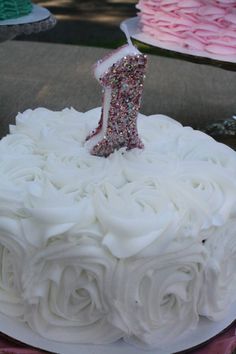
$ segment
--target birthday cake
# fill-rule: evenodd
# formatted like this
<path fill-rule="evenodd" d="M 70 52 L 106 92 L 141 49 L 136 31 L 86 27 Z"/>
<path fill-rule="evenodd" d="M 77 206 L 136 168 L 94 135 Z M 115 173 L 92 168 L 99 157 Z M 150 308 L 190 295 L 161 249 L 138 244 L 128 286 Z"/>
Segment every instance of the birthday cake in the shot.
<path fill-rule="evenodd" d="M 215 322 L 225 317 L 236 297 L 236 153 L 228 147 L 215 141 L 204 133 L 196 131 L 162 115 L 138 116 L 138 131 L 145 148 L 128 150 L 124 148 L 115 151 L 106 158 L 92 155 L 87 146 L 86 137 L 97 124 L 101 113 L 100 107 L 82 114 L 72 109 L 55 112 L 40 108 L 18 114 L 15 125 L 10 126 L 10 133 L 0 141 L 0 260 L 1 267 L 0 286 L 0 312 L 26 322 L 31 328 L 42 336 L 53 340 L 71 343 L 111 343 L 121 338 L 137 345 L 160 346 L 195 328 L 203 315 Z"/>
<path fill-rule="evenodd" d="M 32 9 L 32 4 L 30 0 L 0 0 L 0 20 L 5 20 L 12 19 L 27 15 L 31 13 Z"/>
<path fill-rule="evenodd" d="M 15 125 L 10 126 L 10 134 L 0 140 L 0 312 L 22 321 L 43 337 L 68 343 L 86 343 L 101 344 L 112 343 L 122 338 L 129 343 L 141 346 L 157 347 L 164 346 L 195 329 L 203 316 L 215 322 L 226 317 L 236 299 L 236 153 L 228 147 L 217 142 L 205 134 L 186 127 L 166 116 L 156 115 L 148 117 L 138 114 L 146 68 L 147 58 L 130 43 L 113 52 L 95 65 L 93 73 L 103 88 L 103 106 L 82 114 L 72 109 L 54 112 L 41 108 L 26 111 L 17 116 Z"/>
<path fill-rule="evenodd" d="M 236 55 L 236 4 L 235 0 L 189 0 L 185 1 L 181 0 L 176 1 L 156 0 L 140 0 L 137 7 L 140 11 L 139 14 L 142 30 L 142 32 L 162 42 L 171 45 L 177 45 L 182 48 L 220 55 Z"/>

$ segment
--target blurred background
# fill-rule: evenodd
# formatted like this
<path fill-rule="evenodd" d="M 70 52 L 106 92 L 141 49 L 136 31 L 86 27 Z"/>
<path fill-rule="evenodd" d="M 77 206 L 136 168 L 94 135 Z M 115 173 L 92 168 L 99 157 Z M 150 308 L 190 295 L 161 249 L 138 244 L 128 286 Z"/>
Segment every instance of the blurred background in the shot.
<path fill-rule="evenodd" d="M 113 48 L 117 48 L 126 42 L 126 38 L 120 28 L 120 23 L 127 18 L 135 17 L 138 11 L 135 7 L 139 0 L 31 0 L 36 4 L 46 8 L 57 18 L 57 25 L 50 30 L 35 34 L 18 36 L 12 43 L 6 44 L 6 49 L 1 52 L 0 58 L 5 59 L 4 73 L 5 83 L 1 84 L 0 95 L 4 103 L 1 108 L 2 116 L 11 117 L 13 122 L 17 111 L 24 111 L 29 107 L 43 106 L 53 110 L 60 110 L 65 107 L 71 106 L 80 111 L 85 111 L 101 104 L 101 86 L 95 82 L 91 68 L 96 61 L 101 58 Z M 235 90 L 236 84 L 236 69 L 235 64 L 182 54 L 146 45 L 133 39 L 140 51 L 155 55 L 150 56 L 141 109 L 144 114 L 162 113 L 170 116 L 184 124 L 206 131 L 213 136 L 226 136 L 226 131 L 231 131 L 225 143 L 235 144 L 235 121 L 231 117 L 236 114 Z M 15 65 L 15 58 L 17 52 L 18 66 Z M 8 120 L 6 120 L 5 132 L 8 128 Z M 67 47 L 53 44 L 66 44 Z M 13 62 L 8 63 L 11 57 Z M 14 93 L 10 97 L 9 92 Z M 80 91 L 78 95 L 77 86 Z"/>
<path fill-rule="evenodd" d="M 124 42 L 125 38 L 119 28 L 120 22 L 126 18 L 136 16 L 137 11 L 135 7 L 137 0 L 33 0 L 34 3 L 47 8 L 57 18 L 58 22 L 56 26 L 52 30 L 37 34 L 17 37 L 17 40 L 38 41 L 54 43 L 75 44 L 109 48 L 115 48 Z"/>

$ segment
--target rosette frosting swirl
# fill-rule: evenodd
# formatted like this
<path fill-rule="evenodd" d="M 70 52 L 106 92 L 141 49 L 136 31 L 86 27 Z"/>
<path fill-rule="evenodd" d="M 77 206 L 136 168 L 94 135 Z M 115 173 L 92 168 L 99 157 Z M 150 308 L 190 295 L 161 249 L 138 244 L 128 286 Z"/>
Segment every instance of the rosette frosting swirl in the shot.
<path fill-rule="evenodd" d="M 110 312 L 111 294 L 111 283 L 116 265 L 116 260 L 110 254 L 100 247 L 98 243 L 91 239 L 82 239 L 78 242 L 69 244 L 66 242 L 56 241 L 49 244 L 46 249 L 41 250 L 29 260 L 26 266 L 27 268 L 23 276 L 25 308 L 25 319 L 33 329 L 44 337 L 56 340 L 74 343 L 108 343 L 113 342 L 122 337 L 122 332 L 110 324 L 107 319 Z"/>
<path fill-rule="evenodd" d="M 235 270 L 236 262 L 236 236 L 235 238 L 236 223 L 235 219 L 230 221 L 220 229 L 213 228 L 212 233 L 205 242 L 205 246 L 209 253 L 209 257 L 204 274 L 204 285 L 201 291 L 201 296 L 199 304 L 199 313 L 213 320 L 219 320 L 225 317 L 225 315 L 230 308 L 231 304 L 235 302 L 236 284 L 236 274 Z"/>
<path fill-rule="evenodd" d="M 16 18 L 27 15 L 32 11 L 32 2 L 29 0 L 1 0 L 0 3 L 0 20 L 4 20 L 9 19 Z"/>
<path fill-rule="evenodd" d="M 114 282 L 114 305 L 117 311 L 118 315 L 113 317 L 114 324 L 126 333 L 125 339 L 128 343 L 155 346 L 161 346 L 181 334 L 185 331 L 195 327 L 199 319 L 197 308 L 199 296 L 202 284 L 203 271 L 207 257 L 207 253 L 202 245 L 192 244 L 182 242 L 178 244 L 173 242 L 168 251 L 155 257 L 146 257 L 135 259 L 126 259 L 119 264 Z"/>
<path fill-rule="evenodd" d="M 157 346 L 163 344 L 197 325 L 200 314 L 214 320 L 222 317 L 230 303 L 236 300 L 235 281 L 236 268 L 235 261 L 236 180 L 236 156 L 233 150 L 216 142 L 205 134 L 183 126 L 170 118 L 160 115 L 147 117 L 140 115 L 137 122 L 140 136 L 145 146 L 144 150 L 137 149 L 116 151 L 106 159 L 91 155 L 84 139 L 97 124 L 101 109 L 95 109 L 84 114 L 68 109 L 56 113 L 42 108 L 17 115 L 16 126 L 10 126 L 10 134 L 0 141 L 0 311 L 9 315 L 23 318 L 36 331 L 45 337 L 65 342 L 90 343 L 110 343 L 122 337 L 135 344 Z"/>
<path fill-rule="evenodd" d="M 22 317 L 24 312 L 23 300 L 21 295 L 22 293 L 21 277 L 23 269 L 23 260 L 25 256 L 25 247 L 20 226 L 20 223 L 12 218 L 1 216 L 0 219 L 0 304 L 1 312 L 9 316 L 16 317 Z"/>

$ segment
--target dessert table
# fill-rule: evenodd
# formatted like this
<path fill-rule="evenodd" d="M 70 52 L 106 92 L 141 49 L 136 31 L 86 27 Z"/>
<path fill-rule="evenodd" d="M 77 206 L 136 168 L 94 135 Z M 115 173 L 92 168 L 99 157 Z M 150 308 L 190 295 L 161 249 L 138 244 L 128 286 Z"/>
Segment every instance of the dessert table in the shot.
<path fill-rule="evenodd" d="M 86 111 L 95 107 L 101 105 L 101 88 L 94 78 L 91 69 L 92 65 L 111 51 L 107 49 L 76 46 L 15 41 L 0 44 L 0 62 L 1 74 L 0 97 L 0 136 L 7 134 L 9 124 L 14 124 L 15 118 L 18 112 L 22 112 L 29 108 L 44 107 L 54 110 L 59 110 L 71 106 L 80 111 Z M 228 71 L 215 66 L 194 63 L 181 60 L 150 55 L 142 103 L 141 112 L 147 115 L 158 113 L 168 115 L 186 125 L 206 130 L 208 126 L 229 119 L 236 114 L 236 71 Z M 236 347 L 235 324 L 230 329 L 206 345 L 187 352 L 193 354 L 231 354 Z M 9 339 L 4 336 L 0 336 L 0 353 L 33 354 L 45 353 L 43 351 L 27 347 Z M 232 127 L 230 135 L 226 133 L 218 138 L 236 149 L 236 136 Z"/>
<path fill-rule="evenodd" d="M 14 123 L 17 112 L 41 106 L 54 110 L 60 110 L 66 107 L 73 107 L 78 110 L 83 111 L 101 105 L 101 88 L 98 82 L 94 79 L 91 69 L 92 65 L 111 50 L 91 47 L 16 41 L 10 41 L 0 44 L 0 60 L 1 74 L 0 97 L 1 102 L 0 109 L 0 136 L 5 135 L 8 131 L 8 125 Z M 236 114 L 236 102 L 235 98 L 236 86 L 236 71 L 228 71 L 216 66 L 194 63 L 178 59 L 167 58 L 149 54 L 148 69 L 142 102 L 141 112 L 147 115 L 158 113 L 166 114 L 178 120 L 185 125 L 189 125 L 195 128 L 205 129 L 209 124 L 219 121 L 229 119 Z M 235 147 L 236 136 L 232 134 L 221 140 Z"/>

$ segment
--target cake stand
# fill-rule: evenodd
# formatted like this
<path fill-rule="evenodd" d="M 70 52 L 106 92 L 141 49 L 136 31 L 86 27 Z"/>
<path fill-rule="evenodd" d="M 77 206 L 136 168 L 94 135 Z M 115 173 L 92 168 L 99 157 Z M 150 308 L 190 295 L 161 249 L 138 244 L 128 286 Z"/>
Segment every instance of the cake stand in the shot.
<path fill-rule="evenodd" d="M 31 330 L 27 325 L 22 322 L 6 316 L 0 313 L 0 331 L 9 337 L 20 342 L 40 350 L 45 350 L 51 353 L 70 354 L 141 354 L 170 354 L 175 353 L 184 354 L 183 351 L 190 351 L 198 348 L 222 332 L 232 324 L 233 324 L 236 317 L 236 302 L 230 308 L 226 316 L 222 321 L 216 322 L 211 321 L 205 318 L 201 318 L 196 329 L 190 331 L 183 335 L 178 337 L 175 341 L 157 349 L 143 349 L 133 346 L 127 344 L 121 340 L 113 344 L 107 345 L 94 345 L 72 344 L 50 340 L 43 338 L 39 335 Z"/>
<path fill-rule="evenodd" d="M 4 20 L 0 21 L 0 42 L 12 39 L 17 36 L 23 34 L 30 34 L 48 30 L 55 26 L 56 22 L 56 18 L 45 8 L 41 7 L 37 5 L 33 5 L 32 12 L 28 15 L 16 19 Z"/>

